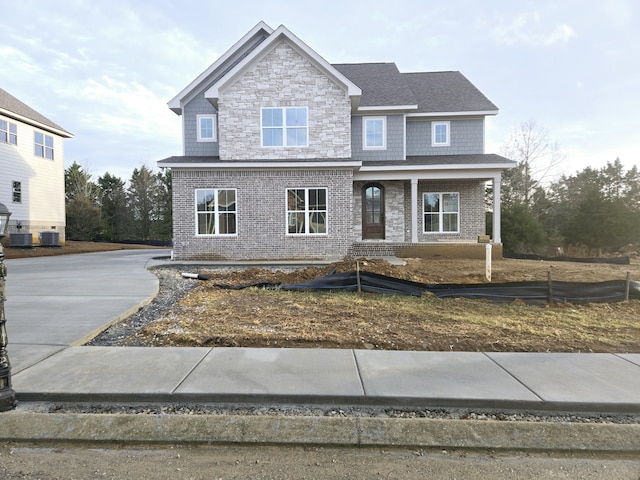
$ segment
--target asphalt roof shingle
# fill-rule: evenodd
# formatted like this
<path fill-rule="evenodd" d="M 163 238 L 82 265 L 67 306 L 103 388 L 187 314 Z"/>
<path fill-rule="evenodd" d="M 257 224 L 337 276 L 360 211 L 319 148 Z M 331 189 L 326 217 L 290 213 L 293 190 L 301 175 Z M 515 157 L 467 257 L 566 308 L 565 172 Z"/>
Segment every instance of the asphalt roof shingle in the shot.
<path fill-rule="evenodd" d="M 0 87 L 0 111 L 4 111 L 15 114 L 38 123 L 49 128 L 63 132 L 69 136 L 73 136 L 63 128 L 10 94 Z"/>
<path fill-rule="evenodd" d="M 434 72 L 400 73 L 395 63 L 360 63 L 356 64 L 333 64 L 337 70 L 362 89 L 362 95 L 360 103 L 361 107 L 384 106 L 417 105 L 416 113 L 438 113 L 486 111 L 498 111 L 497 107 L 463 75 L 456 71 Z"/>

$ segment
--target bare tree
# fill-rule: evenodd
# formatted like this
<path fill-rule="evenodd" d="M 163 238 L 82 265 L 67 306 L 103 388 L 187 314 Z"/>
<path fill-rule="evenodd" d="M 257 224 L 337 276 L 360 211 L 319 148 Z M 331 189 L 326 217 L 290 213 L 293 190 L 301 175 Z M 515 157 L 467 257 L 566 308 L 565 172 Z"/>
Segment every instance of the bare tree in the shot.
<path fill-rule="evenodd" d="M 503 200 L 506 206 L 517 204 L 523 204 L 527 209 L 531 208 L 532 201 L 534 194 L 548 178 L 554 174 L 554 170 L 566 156 L 560 149 L 557 143 L 550 138 L 549 130 L 534 120 L 529 120 L 521 123 L 519 127 L 512 130 L 508 139 L 501 149 L 503 155 L 517 162 L 517 168 L 506 170 L 503 175 Z"/>

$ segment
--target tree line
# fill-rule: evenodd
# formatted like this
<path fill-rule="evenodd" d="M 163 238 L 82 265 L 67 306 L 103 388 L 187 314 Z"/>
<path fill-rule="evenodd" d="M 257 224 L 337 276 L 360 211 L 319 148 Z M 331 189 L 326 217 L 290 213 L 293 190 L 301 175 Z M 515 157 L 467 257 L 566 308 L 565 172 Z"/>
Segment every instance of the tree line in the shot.
<path fill-rule="evenodd" d="M 613 252 L 628 244 L 640 243 L 640 173 L 636 165 L 627 170 L 618 158 L 599 168 L 587 167 L 573 174 L 554 175 L 554 170 L 559 167 L 564 157 L 556 144 L 550 140 L 549 130 L 530 120 L 512 132 L 501 153 L 517 162 L 517 167 L 503 172 L 502 191 L 502 239 L 505 250 L 522 253 L 548 254 L 560 247 L 576 246 L 593 251 Z"/>
<path fill-rule="evenodd" d="M 517 163 L 516 167 L 503 171 L 501 230 L 505 250 L 521 253 L 550 254 L 560 247 L 579 246 L 587 249 L 613 252 L 628 244 L 640 243 L 640 173 L 636 166 L 626 170 L 618 158 L 601 168 L 587 167 L 572 174 L 559 175 L 555 172 L 561 164 L 564 156 L 557 144 L 551 140 L 549 131 L 534 121 L 528 121 L 515 128 L 503 146 L 501 154 Z M 107 172 L 94 182 L 90 174 L 75 162 L 65 172 L 67 225 L 66 236 L 68 240 L 105 241 L 170 241 L 172 237 L 172 188 L 170 171 L 155 173 L 144 165 L 135 169 L 127 182 Z M 492 193 L 487 189 L 487 233 L 492 232 Z"/>
<path fill-rule="evenodd" d="M 107 172 L 94 182 L 91 175 L 75 162 L 65 170 L 66 216 L 66 238 L 70 240 L 119 242 L 128 241 L 170 241 L 172 237 L 172 192 L 170 171 L 155 173 L 144 165 L 139 168 L 135 168 L 128 182 Z"/>

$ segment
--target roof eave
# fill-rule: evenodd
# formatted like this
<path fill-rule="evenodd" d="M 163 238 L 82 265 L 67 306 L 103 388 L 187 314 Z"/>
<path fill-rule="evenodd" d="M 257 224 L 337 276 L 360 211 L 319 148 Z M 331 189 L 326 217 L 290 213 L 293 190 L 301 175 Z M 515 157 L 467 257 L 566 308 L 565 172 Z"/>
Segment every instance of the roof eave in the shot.
<path fill-rule="evenodd" d="M 168 102 L 168 106 L 175 114 L 182 115 L 183 100 L 192 92 L 192 90 L 203 82 L 209 77 L 223 64 L 248 42 L 252 38 L 262 31 L 270 35 L 273 33 L 273 29 L 264 22 L 262 20 L 255 26 L 212 64 L 194 80 L 183 89 L 172 99 Z"/>
<path fill-rule="evenodd" d="M 417 112 L 407 113 L 407 117 L 438 117 L 461 116 L 494 116 L 499 114 L 499 110 L 495 109 L 496 110 L 481 110 L 469 111 L 431 112 Z"/>
<path fill-rule="evenodd" d="M 0 108 L 0 114 L 7 117 L 14 119 L 23 123 L 31 125 L 35 127 L 55 134 L 65 138 L 72 138 L 75 136 L 73 134 L 61 128 L 57 128 L 43 123 L 30 118 L 2 108 Z"/>

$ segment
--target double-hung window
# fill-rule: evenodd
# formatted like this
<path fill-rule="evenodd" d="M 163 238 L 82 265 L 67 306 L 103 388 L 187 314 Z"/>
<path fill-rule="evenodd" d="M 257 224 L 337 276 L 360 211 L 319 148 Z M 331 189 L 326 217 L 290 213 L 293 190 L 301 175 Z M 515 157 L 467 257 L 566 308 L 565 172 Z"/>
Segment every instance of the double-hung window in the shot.
<path fill-rule="evenodd" d="M 424 233 L 457 233 L 459 230 L 459 193 L 424 193 L 423 200 Z"/>
<path fill-rule="evenodd" d="M 198 235 L 213 235 L 217 236 L 230 235 L 235 235 L 237 232 L 237 214 L 236 189 L 196 189 L 196 227 Z"/>
<path fill-rule="evenodd" d="M 0 119 L 0 142 L 17 145 L 17 124 L 6 121 Z"/>
<path fill-rule="evenodd" d="M 438 122 L 432 122 L 432 146 L 436 147 L 439 146 L 450 146 L 450 121 L 440 121 Z"/>
<path fill-rule="evenodd" d="M 215 142 L 217 137 L 216 133 L 216 128 L 215 115 L 197 115 L 197 142 Z"/>
<path fill-rule="evenodd" d="M 308 146 L 308 107 L 279 107 L 275 108 L 261 108 L 261 123 L 262 147 L 280 147 L 285 146 L 304 147 Z"/>
<path fill-rule="evenodd" d="M 376 149 L 382 150 L 386 149 L 386 117 L 363 117 L 363 150 Z"/>
<path fill-rule="evenodd" d="M 35 155 L 41 157 L 53 160 L 54 158 L 54 141 L 52 136 L 41 133 L 36 131 L 34 136 L 35 146 Z"/>
<path fill-rule="evenodd" d="M 327 233 L 327 188 L 291 188 L 287 190 L 287 233 L 294 235 L 319 235 Z"/>

